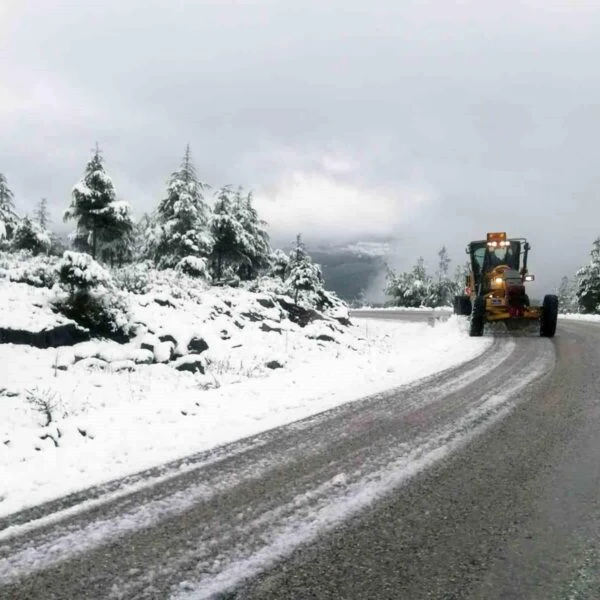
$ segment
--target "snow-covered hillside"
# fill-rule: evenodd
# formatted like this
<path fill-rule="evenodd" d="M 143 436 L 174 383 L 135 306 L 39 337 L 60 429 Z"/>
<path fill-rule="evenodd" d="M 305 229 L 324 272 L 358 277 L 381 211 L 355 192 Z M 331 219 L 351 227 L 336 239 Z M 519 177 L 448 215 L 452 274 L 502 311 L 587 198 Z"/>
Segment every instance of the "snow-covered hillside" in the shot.
<path fill-rule="evenodd" d="M 486 349 L 489 339 L 468 339 L 458 318 L 432 325 L 358 319 L 350 325 L 345 307 L 338 303 L 325 314 L 301 309 L 277 289 L 276 282 L 253 283 L 252 289 L 211 287 L 183 275 L 163 273 L 160 277 L 149 277 L 138 293 L 125 293 L 136 335 L 125 343 L 96 338 L 57 348 L 35 347 L 27 343 L 0 343 L 0 471 L 0 515 L 39 502 L 268 429 L 407 382 L 469 359 Z M 52 311 L 53 288 L 41 287 L 42 280 L 32 275 L 37 265 L 5 265 L 0 275 L 0 334 L 17 330 L 13 341 L 23 342 L 23 331 L 39 342 L 41 333 L 69 325 L 69 320 Z"/>

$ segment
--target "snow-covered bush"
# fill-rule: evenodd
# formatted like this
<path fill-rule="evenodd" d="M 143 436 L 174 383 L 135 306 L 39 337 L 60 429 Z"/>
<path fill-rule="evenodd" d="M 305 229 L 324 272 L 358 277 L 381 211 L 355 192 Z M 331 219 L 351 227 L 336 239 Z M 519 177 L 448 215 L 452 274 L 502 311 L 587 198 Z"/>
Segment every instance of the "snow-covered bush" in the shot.
<path fill-rule="evenodd" d="M 118 288 L 134 294 L 144 294 L 150 291 L 151 284 L 150 281 L 152 266 L 146 262 L 141 263 L 137 263 L 118 268 L 112 270 L 113 280 Z"/>
<path fill-rule="evenodd" d="M 98 286 L 110 287 L 112 283 L 110 274 L 88 254 L 66 251 L 58 265 L 59 281 L 63 287 L 73 289 L 88 289 Z"/>
<path fill-rule="evenodd" d="M 58 311 L 90 330 L 94 334 L 109 337 L 123 342 L 131 334 L 133 329 L 128 301 L 125 295 L 116 288 L 108 272 L 88 255 L 74 252 L 65 252 L 64 256 L 57 268 L 59 275 L 59 281 L 62 292 L 58 292 L 53 304 Z"/>
<path fill-rule="evenodd" d="M 14 269 L 9 272 L 9 279 L 14 282 L 27 284 L 36 287 L 42 287 L 51 288 L 58 282 L 58 274 L 55 266 L 56 262 L 55 258 L 47 257 L 29 260 L 20 268 Z"/>
<path fill-rule="evenodd" d="M 46 287 L 50 288 L 57 282 L 58 276 L 55 267 L 57 261 L 55 257 L 40 256 L 34 257 L 30 251 L 22 250 L 17 251 L 0 251 L 0 276 L 18 283 L 25 283 L 37 287 Z"/>
<path fill-rule="evenodd" d="M 198 301 L 209 286 L 208 281 L 201 277 L 190 276 L 184 272 L 173 269 L 166 269 L 160 270 L 154 267 L 150 261 L 143 262 L 113 269 L 111 271 L 113 277 L 114 285 L 118 288 L 131 293 L 140 295 L 150 293 L 169 294 L 172 298 Z"/>
<path fill-rule="evenodd" d="M 232 265 L 227 265 L 222 271 L 221 282 L 226 285 L 232 287 L 239 287 L 241 279 L 240 278 L 235 267 Z"/>
<path fill-rule="evenodd" d="M 32 254 L 28 251 L 12 251 L 8 250 L 0 250 L 0 268 L 9 271 L 21 267 L 23 263 L 32 259 Z"/>
<path fill-rule="evenodd" d="M 252 292 L 272 295 L 275 296 L 282 296 L 287 295 L 287 288 L 282 279 L 276 276 L 263 276 L 246 284 L 246 289 Z"/>
<path fill-rule="evenodd" d="M 180 260 L 176 267 L 176 271 L 180 272 L 189 276 L 194 277 L 202 278 L 208 281 L 210 280 L 210 276 L 206 259 L 193 256 L 187 256 Z"/>

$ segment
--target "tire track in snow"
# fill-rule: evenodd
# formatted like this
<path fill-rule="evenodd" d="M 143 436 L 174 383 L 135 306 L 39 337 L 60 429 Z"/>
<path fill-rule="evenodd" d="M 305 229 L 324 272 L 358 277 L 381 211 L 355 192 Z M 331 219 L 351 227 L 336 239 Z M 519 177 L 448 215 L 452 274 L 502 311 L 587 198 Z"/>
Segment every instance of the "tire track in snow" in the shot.
<path fill-rule="evenodd" d="M 250 444 L 248 450 L 196 469 L 151 488 L 94 509 L 91 520 L 84 513 L 63 522 L 45 524 L 41 531 L 17 531 L 0 550 L 0 585 L 10 584 L 31 574 L 47 572 L 65 561 L 73 561 L 73 570 L 86 563 L 84 551 L 93 556 L 120 538 L 134 539 L 136 548 L 140 546 L 136 537 L 160 539 L 173 523 L 187 515 L 197 526 L 178 532 L 171 545 L 176 549 L 167 560 L 159 548 L 149 556 L 142 552 L 138 562 L 154 567 L 132 577 L 136 561 L 124 556 L 122 573 L 110 575 L 117 582 L 113 597 L 157 597 L 143 594 L 159 580 L 170 586 L 187 573 L 206 590 L 232 583 L 231 568 L 250 575 L 293 548 L 289 544 L 291 531 L 302 542 L 360 509 L 469 440 L 510 410 L 512 397 L 551 368 L 554 360 L 552 346 L 541 340 L 517 345 L 511 338 L 495 341 L 489 352 L 465 365 L 390 392 L 332 410 L 261 436 L 261 444 Z M 277 487 L 272 499 L 244 494 L 248 488 L 262 488 Z M 539 349 L 538 365 L 532 372 L 523 357 L 532 353 L 531 344 Z M 481 392 L 502 383 L 505 391 L 498 397 Z M 238 513 L 214 510 L 215 506 L 238 508 Z M 508 372 L 515 378 L 506 386 Z"/>

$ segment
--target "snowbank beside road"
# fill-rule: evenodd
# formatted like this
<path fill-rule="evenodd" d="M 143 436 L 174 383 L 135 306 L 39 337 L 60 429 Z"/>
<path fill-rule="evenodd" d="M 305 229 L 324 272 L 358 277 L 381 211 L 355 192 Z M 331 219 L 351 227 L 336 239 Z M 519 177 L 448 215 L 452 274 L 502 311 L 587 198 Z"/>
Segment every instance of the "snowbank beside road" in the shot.
<path fill-rule="evenodd" d="M 348 335 L 354 345 L 324 344 L 317 346 L 305 337 L 271 334 L 270 355 L 277 351 L 285 368 L 267 373 L 253 369 L 256 354 L 263 358 L 265 349 L 249 344 L 242 347 L 239 354 L 223 355 L 213 383 L 197 373 L 181 372 L 163 364 L 141 365 L 133 372 L 72 367 L 67 371 L 56 370 L 57 350 L 43 350 L 26 346 L 0 345 L 0 364 L 4 365 L 1 389 L 10 392 L 0 396 L 0 515 L 93 485 L 269 429 L 408 382 L 475 357 L 489 346 L 491 338 L 471 339 L 465 334 L 463 321 L 453 318 L 432 328 L 428 324 L 356 319 Z M 36 400 L 51 402 L 53 423 L 43 428 L 47 415 L 36 404 Z"/>
<path fill-rule="evenodd" d="M 363 306 L 363 307 L 350 309 L 354 312 L 372 311 L 375 312 L 383 311 L 390 312 L 431 312 L 452 313 L 453 311 L 451 307 L 444 306 L 442 307 L 408 307 L 394 306 L 380 307 Z"/>
<path fill-rule="evenodd" d="M 600 322 L 600 315 L 596 314 L 586 314 L 570 313 L 565 314 L 559 314 L 559 319 L 570 320 L 574 320 L 592 322 Z"/>

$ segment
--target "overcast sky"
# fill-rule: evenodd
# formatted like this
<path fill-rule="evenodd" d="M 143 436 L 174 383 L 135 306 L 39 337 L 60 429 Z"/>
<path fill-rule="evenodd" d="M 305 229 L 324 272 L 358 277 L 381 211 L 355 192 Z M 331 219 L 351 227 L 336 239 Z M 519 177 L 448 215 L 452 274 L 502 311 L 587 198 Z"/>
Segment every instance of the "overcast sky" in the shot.
<path fill-rule="evenodd" d="M 276 240 L 291 240 L 298 230 L 312 243 L 381 236 L 395 238 L 396 264 L 408 267 L 420 253 L 433 262 L 436 250 L 445 243 L 455 261 L 464 260 L 464 245 L 491 230 L 506 230 L 512 236 L 528 236 L 534 249 L 531 266 L 545 288 L 587 261 L 592 240 L 600 234 L 600 76 L 600 4 L 595 0 L 369 0 L 178 1 L 174 0 L 0 0 L 0 171 L 6 175 L 22 214 L 47 196 L 56 222 L 68 204 L 71 188 L 81 176 L 92 147 L 98 140 L 121 199 L 130 201 L 137 215 L 153 209 L 161 196 L 167 176 L 177 166 L 189 141 L 200 178 L 214 186 L 238 184 L 255 190 L 259 207 Z"/>

